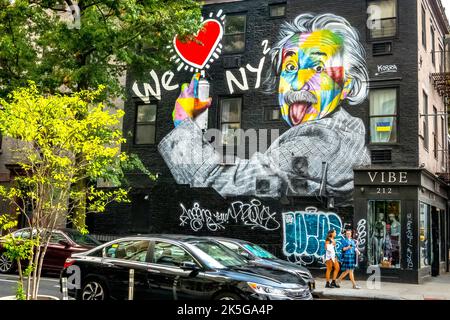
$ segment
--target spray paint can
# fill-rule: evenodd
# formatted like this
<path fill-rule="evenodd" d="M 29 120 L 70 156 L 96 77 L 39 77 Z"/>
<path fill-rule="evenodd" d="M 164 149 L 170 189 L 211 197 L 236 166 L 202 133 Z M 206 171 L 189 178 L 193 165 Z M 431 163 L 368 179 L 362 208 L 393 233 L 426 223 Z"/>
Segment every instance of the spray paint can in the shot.
<path fill-rule="evenodd" d="M 198 84 L 198 97 L 200 101 L 207 101 L 209 97 L 210 85 L 207 79 L 205 78 L 200 78 Z"/>
<path fill-rule="evenodd" d="M 200 78 L 198 84 L 198 99 L 201 101 L 206 101 L 209 99 L 210 85 L 209 81 L 205 78 Z M 206 109 L 206 110 L 196 117 L 195 122 L 200 128 L 204 133 L 207 130 L 208 126 L 208 109 Z"/>

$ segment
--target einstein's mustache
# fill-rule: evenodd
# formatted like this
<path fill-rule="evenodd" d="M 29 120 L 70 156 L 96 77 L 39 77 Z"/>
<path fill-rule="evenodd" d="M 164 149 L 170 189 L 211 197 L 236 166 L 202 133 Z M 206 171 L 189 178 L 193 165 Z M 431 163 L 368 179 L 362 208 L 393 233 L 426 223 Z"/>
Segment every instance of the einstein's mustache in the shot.
<path fill-rule="evenodd" d="M 285 93 L 284 94 L 284 99 L 285 103 L 289 106 L 297 102 L 306 102 L 311 104 L 315 104 L 317 103 L 317 99 L 315 95 L 310 92 L 306 90 L 301 90 L 297 91 L 289 91 Z"/>

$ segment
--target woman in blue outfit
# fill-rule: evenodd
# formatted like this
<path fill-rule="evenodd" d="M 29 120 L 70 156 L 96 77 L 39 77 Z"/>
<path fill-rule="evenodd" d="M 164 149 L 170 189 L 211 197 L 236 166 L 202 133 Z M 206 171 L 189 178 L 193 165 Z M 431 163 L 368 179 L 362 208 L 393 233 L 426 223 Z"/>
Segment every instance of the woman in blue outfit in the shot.
<path fill-rule="evenodd" d="M 354 270 L 357 263 L 356 253 L 360 254 L 356 246 L 356 243 L 354 239 L 352 239 L 352 230 L 347 229 L 345 233 L 345 237 L 342 242 L 342 253 L 341 270 L 343 271 L 338 280 L 339 284 L 348 274 L 354 289 L 361 289 L 356 283 L 354 279 Z"/>

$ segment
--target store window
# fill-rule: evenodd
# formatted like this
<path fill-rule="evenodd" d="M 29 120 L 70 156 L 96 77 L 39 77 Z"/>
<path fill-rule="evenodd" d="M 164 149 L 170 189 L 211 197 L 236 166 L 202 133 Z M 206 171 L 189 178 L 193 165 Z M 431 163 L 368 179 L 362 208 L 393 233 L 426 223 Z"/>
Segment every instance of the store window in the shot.
<path fill-rule="evenodd" d="M 140 145 L 153 144 L 155 143 L 156 123 L 156 116 L 157 106 L 154 104 L 144 104 L 140 105 L 137 105 L 137 110 L 135 128 L 135 138 L 134 140 L 135 144 Z"/>
<path fill-rule="evenodd" d="M 421 202 L 420 205 L 420 219 L 419 234 L 420 256 L 420 267 L 422 268 L 430 265 L 430 254 L 431 250 L 430 245 L 431 247 L 430 236 L 430 226 L 429 222 L 430 216 L 430 206 L 426 204 Z"/>
<path fill-rule="evenodd" d="M 225 145 L 233 143 L 237 146 L 240 142 L 238 138 L 235 134 L 235 130 L 240 129 L 241 127 L 241 118 L 242 98 L 222 98 L 220 101 L 220 121 L 222 133 L 222 144 Z"/>
<path fill-rule="evenodd" d="M 385 89 L 372 89 L 370 92 L 370 127 L 371 143 L 393 143 L 397 141 L 397 88 L 387 88 Z"/>
<path fill-rule="evenodd" d="M 371 27 L 369 28 L 370 38 L 375 39 L 393 37 L 397 34 L 397 5 L 396 0 L 377 0 L 375 1 L 368 1 L 368 7 L 375 8 L 372 11 L 372 15 L 368 18 L 373 20 L 371 22 Z"/>
<path fill-rule="evenodd" d="M 233 14 L 226 17 L 224 37 L 223 36 L 224 54 L 240 53 L 245 51 L 245 43 L 246 21 L 246 15 L 241 15 Z"/>
<path fill-rule="evenodd" d="M 446 260 L 446 256 L 448 253 L 447 254 L 445 248 L 446 234 L 445 217 L 446 213 L 445 210 L 441 209 L 439 210 L 440 218 L 440 242 L 441 240 L 440 260 L 441 262 L 445 262 Z"/>
<path fill-rule="evenodd" d="M 369 226 L 368 257 L 370 265 L 377 265 L 383 268 L 400 268 L 400 244 L 401 238 L 400 209 L 400 201 L 373 200 L 368 202 L 369 209 L 368 224 Z"/>

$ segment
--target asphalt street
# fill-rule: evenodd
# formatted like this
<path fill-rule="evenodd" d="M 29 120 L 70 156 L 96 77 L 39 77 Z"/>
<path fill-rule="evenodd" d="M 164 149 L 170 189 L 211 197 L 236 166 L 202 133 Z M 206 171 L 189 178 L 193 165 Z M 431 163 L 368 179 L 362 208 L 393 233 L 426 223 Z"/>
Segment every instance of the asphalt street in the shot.
<path fill-rule="evenodd" d="M 39 294 L 44 295 L 48 295 L 55 296 L 62 299 L 62 294 L 59 287 L 59 275 L 53 275 L 49 274 L 41 278 L 41 282 L 40 287 Z M 1 274 L 0 277 L 0 297 L 15 295 L 16 290 L 17 286 L 17 282 L 18 276 L 14 274 L 9 274 L 5 275 Z"/>

